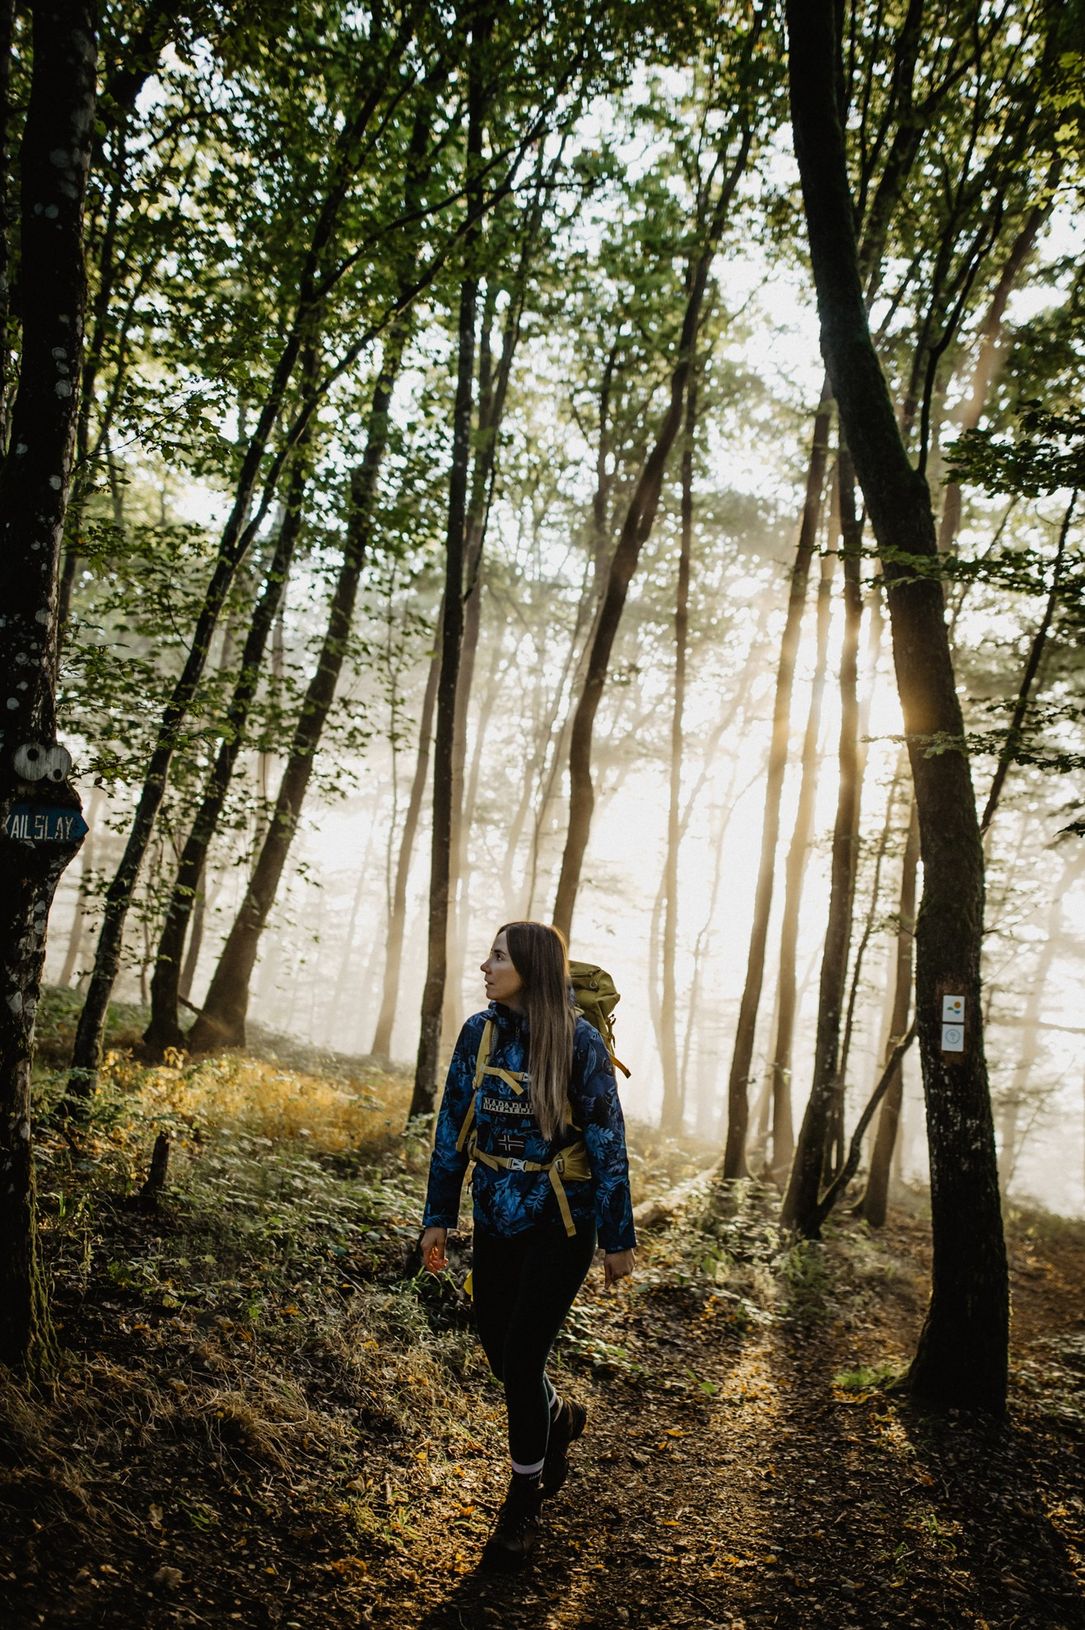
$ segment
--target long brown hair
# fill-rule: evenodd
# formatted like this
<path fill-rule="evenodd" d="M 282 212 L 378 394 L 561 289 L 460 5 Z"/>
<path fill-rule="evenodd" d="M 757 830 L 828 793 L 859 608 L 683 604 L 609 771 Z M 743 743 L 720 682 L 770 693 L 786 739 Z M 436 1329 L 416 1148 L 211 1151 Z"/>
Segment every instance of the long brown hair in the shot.
<path fill-rule="evenodd" d="M 568 954 L 565 938 L 556 927 L 536 921 L 518 921 L 503 925 L 511 961 L 523 984 L 521 1000 L 528 1021 L 530 1089 L 531 1104 L 544 1136 L 552 1140 L 565 1124 L 568 1113 L 568 1092 L 572 1066 L 575 1016 L 570 1003 Z"/>

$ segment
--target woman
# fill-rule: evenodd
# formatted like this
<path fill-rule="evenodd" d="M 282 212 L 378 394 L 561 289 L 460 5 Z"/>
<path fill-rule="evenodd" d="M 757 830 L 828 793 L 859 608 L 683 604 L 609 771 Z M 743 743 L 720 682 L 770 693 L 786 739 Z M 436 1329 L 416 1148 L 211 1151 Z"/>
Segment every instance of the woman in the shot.
<path fill-rule="evenodd" d="M 560 1400 L 544 1369 L 550 1349 L 589 1268 L 599 1236 L 607 1286 L 632 1272 L 635 1242 L 623 1122 L 610 1056 L 600 1034 L 572 1007 L 566 943 L 557 929 L 538 922 L 513 922 L 500 929 L 482 969 L 489 1008 L 466 1020 L 453 1053 L 437 1125 L 421 1238 L 423 1261 L 432 1272 L 444 1268 L 447 1230 L 456 1225 L 465 1167 L 474 1156 L 473 1300 L 478 1333 L 493 1373 L 505 1388 L 512 1476 L 496 1525 L 483 1554 L 484 1567 L 519 1567 L 537 1540 L 541 1501 L 566 1481 L 569 1445 L 584 1431 L 586 1411 L 580 1403 Z"/>

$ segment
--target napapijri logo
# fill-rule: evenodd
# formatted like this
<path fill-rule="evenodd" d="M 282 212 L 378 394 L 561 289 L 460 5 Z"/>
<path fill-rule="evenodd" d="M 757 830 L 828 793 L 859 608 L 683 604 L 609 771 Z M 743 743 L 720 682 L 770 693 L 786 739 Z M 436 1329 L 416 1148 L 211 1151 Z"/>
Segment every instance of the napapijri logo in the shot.
<path fill-rule="evenodd" d="M 529 1103 L 484 1096 L 481 1102 L 482 1110 L 487 1113 L 502 1115 L 507 1114 L 521 1116 L 528 1116 L 533 1112 Z"/>
<path fill-rule="evenodd" d="M 512 1156 L 525 1156 L 527 1141 L 525 1137 L 519 1136 L 508 1130 L 503 1130 L 494 1137 L 494 1147 L 497 1152 L 507 1157 Z"/>

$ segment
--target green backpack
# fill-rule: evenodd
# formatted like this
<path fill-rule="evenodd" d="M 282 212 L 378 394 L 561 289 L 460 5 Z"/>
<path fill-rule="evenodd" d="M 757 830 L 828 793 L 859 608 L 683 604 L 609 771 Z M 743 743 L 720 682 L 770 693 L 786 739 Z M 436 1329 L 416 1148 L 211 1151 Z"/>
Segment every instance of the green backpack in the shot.
<path fill-rule="evenodd" d="M 631 1072 L 617 1056 L 615 1050 L 612 1014 L 620 999 L 620 994 L 610 973 L 598 966 L 586 962 L 570 960 L 569 971 L 576 1005 L 580 1014 L 597 1029 L 606 1044 L 613 1063 L 628 1078 Z"/>

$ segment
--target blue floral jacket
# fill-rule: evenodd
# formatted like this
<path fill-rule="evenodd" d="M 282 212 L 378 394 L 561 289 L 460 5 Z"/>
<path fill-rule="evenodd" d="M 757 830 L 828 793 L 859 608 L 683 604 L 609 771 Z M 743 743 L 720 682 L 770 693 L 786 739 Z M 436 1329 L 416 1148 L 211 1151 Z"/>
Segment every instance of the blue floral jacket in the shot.
<path fill-rule="evenodd" d="M 565 1128 L 551 1143 L 544 1139 L 525 1093 L 519 1097 L 505 1081 L 487 1074 L 474 1095 L 478 1146 L 483 1151 L 542 1163 L 582 1136 L 592 1174 L 591 1181 L 563 1179 L 573 1221 L 595 1219 L 602 1248 L 609 1253 L 633 1248 L 635 1242 L 623 1117 L 610 1056 L 601 1035 L 584 1019 L 578 1016 L 574 1034 L 570 1103 L 574 1127 Z M 432 1153 L 423 1226 L 456 1227 L 468 1152 L 455 1147 L 472 1095 L 477 1055 L 486 1019 L 495 1021 L 489 1062 L 513 1073 L 527 1069 L 527 1030 L 524 1016 L 496 1002 L 464 1023 L 449 1067 Z M 512 1237 L 541 1222 L 560 1220 L 556 1198 L 547 1173 L 490 1168 L 478 1161 L 471 1180 L 475 1226 L 500 1237 Z"/>

